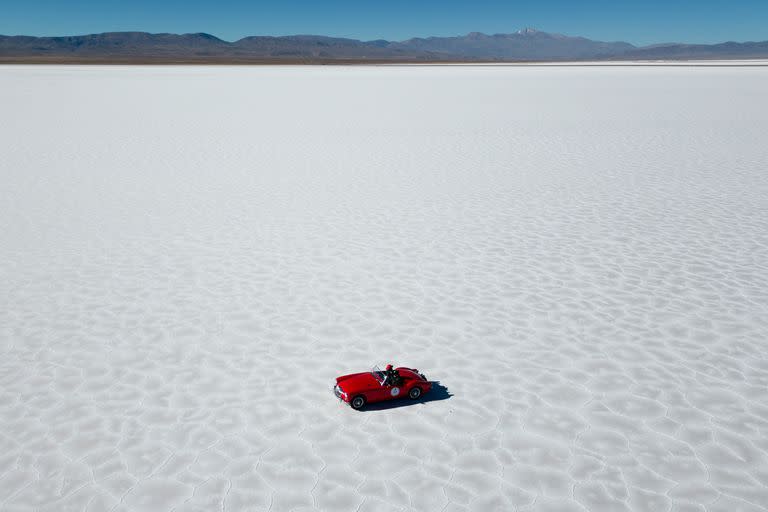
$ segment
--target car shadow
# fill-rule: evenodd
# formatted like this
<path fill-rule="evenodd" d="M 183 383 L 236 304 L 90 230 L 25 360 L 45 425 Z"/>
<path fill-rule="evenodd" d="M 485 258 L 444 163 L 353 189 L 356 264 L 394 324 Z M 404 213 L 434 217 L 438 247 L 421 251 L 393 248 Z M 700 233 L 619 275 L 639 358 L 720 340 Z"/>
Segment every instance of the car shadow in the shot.
<path fill-rule="evenodd" d="M 359 411 L 363 412 L 385 410 L 416 405 L 430 402 L 450 399 L 453 395 L 449 392 L 447 388 L 438 381 L 432 381 L 430 391 L 424 394 L 418 399 L 414 400 L 406 398 L 367 404 Z"/>

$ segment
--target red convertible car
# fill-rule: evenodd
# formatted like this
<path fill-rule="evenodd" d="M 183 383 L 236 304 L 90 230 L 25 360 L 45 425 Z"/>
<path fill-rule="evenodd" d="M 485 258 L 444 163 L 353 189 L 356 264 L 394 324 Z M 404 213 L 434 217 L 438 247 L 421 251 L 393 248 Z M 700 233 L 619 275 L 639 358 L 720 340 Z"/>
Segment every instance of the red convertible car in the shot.
<path fill-rule="evenodd" d="M 402 367 L 394 369 L 389 364 L 384 372 L 376 366 L 370 371 L 345 375 L 337 378 L 334 393 L 339 399 L 350 404 L 353 409 L 361 409 L 365 404 L 406 397 L 415 400 L 430 390 L 431 384 L 424 375 L 419 373 L 417 369 Z"/>

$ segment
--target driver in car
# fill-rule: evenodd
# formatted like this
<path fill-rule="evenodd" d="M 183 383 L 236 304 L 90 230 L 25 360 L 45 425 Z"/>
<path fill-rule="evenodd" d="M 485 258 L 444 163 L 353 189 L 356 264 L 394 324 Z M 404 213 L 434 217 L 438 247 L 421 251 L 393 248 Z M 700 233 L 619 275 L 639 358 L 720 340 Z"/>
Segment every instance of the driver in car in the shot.
<path fill-rule="evenodd" d="M 396 386 L 401 384 L 401 378 L 398 372 L 393 367 L 390 363 L 386 366 L 384 384 L 386 386 L 392 386 L 392 385 Z"/>

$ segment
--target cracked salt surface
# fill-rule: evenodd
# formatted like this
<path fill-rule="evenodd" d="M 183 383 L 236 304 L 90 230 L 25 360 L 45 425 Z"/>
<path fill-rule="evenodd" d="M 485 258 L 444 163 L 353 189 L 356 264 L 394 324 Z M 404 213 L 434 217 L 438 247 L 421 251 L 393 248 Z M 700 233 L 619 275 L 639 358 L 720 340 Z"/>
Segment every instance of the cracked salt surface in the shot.
<path fill-rule="evenodd" d="M 75 67 L 0 67 L 0 179 L 0 511 L 349 511 L 574 510 L 764 511 L 768 503 L 768 92 L 768 68 Z M 391 361 L 418 367 L 454 395 L 448 399 L 358 413 L 337 403 L 328 389 L 336 375 Z"/>

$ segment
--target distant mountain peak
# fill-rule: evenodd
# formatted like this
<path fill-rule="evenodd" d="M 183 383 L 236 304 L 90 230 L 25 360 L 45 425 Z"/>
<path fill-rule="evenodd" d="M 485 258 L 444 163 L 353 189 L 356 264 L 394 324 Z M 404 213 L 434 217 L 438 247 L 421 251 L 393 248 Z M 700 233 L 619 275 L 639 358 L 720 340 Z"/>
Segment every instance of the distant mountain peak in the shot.
<path fill-rule="evenodd" d="M 540 31 L 534 28 L 527 27 L 517 31 L 516 34 L 523 35 L 532 35 L 540 33 Z"/>

